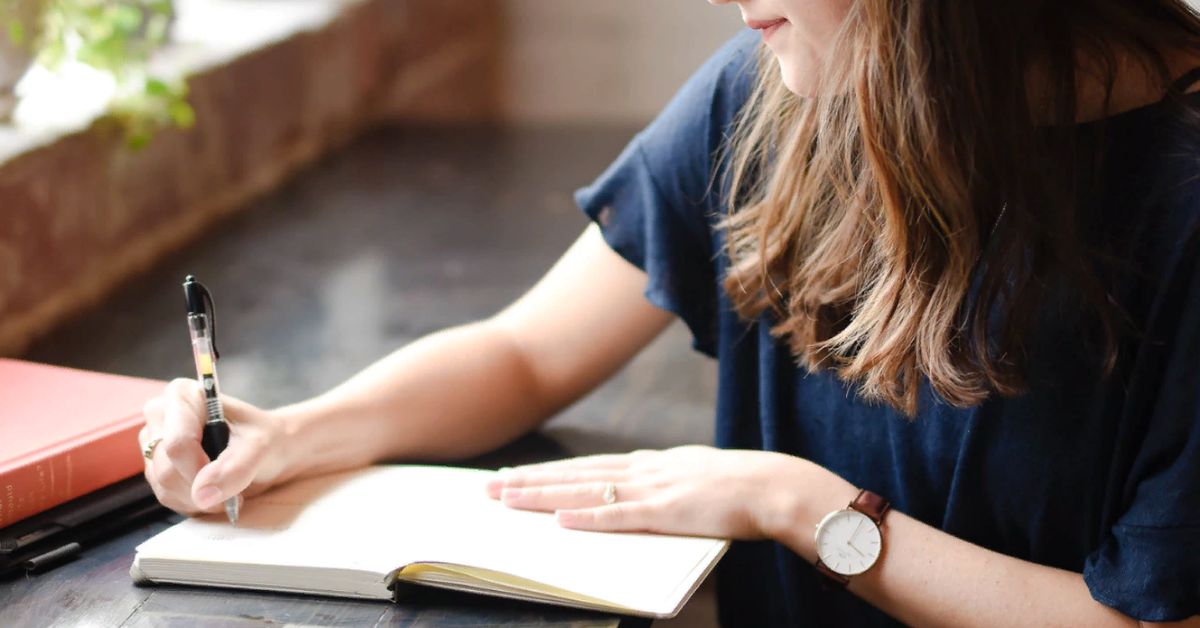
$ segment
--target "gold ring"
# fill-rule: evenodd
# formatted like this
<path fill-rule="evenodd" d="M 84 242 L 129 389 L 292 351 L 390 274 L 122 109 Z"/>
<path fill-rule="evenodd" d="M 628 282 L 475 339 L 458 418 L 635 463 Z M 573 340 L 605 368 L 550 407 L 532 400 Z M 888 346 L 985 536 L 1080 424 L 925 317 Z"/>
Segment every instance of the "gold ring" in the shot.
<path fill-rule="evenodd" d="M 155 449 L 163 439 L 161 438 L 154 438 L 147 442 L 142 448 L 142 454 L 145 459 L 150 460 L 153 458 L 154 451 Z"/>
<path fill-rule="evenodd" d="M 616 486 L 614 482 L 609 482 L 605 485 L 602 497 L 603 500 L 606 505 L 611 505 L 617 501 Z"/>

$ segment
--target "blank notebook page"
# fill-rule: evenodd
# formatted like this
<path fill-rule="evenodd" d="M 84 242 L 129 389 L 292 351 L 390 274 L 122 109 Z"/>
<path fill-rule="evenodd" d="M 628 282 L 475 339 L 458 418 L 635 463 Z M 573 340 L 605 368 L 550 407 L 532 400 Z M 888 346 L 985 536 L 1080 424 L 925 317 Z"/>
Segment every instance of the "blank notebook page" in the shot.
<path fill-rule="evenodd" d="M 458 565 L 501 572 L 621 606 L 662 614 L 672 613 L 727 545 L 725 541 L 703 538 L 585 532 L 560 528 L 551 514 L 512 510 L 487 497 L 483 487 L 494 472 L 436 467 L 380 466 L 290 483 L 266 495 L 248 500 L 237 529 L 215 516 L 189 520 L 140 545 L 138 557 L 373 571 L 383 575 L 413 562 Z M 489 579 L 468 569 L 464 572 Z"/>

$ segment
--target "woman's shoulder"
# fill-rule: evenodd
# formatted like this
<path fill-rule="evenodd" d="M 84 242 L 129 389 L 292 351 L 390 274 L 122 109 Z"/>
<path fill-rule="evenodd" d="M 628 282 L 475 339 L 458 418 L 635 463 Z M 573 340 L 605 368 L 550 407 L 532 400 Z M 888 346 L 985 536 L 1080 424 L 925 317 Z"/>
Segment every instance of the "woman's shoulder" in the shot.
<path fill-rule="evenodd" d="M 1105 167 L 1101 174 L 1101 187 L 1110 210 L 1110 217 L 1117 223 L 1129 222 L 1124 230 L 1134 229 L 1156 241 L 1159 248 L 1168 243 L 1177 243 L 1172 248 L 1195 241 L 1200 230 L 1200 93 L 1191 93 L 1174 100 L 1168 100 L 1116 116 L 1106 124 L 1107 139 L 1104 148 Z"/>
<path fill-rule="evenodd" d="M 732 118 L 741 109 L 751 92 L 758 74 L 762 47 L 761 37 L 756 30 L 743 29 L 724 44 L 708 61 L 697 74 L 711 73 L 710 83 L 714 86 L 713 91 L 720 101 L 713 104 L 719 105 L 728 118 Z"/>
<path fill-rule="evenodd" d="M 750 94 L 758 73 L 759 39 L 755 31 L 745 30 L 738 33 L 719 48 L 695 71 L 652 122 L 637 135 L 622 154 L 597 181 L 577 193 L 576 198 L 582 208 L 608 201 L 618 193 L 629 194 L 636 182 L 647 182 L 651 195 L 658 201 L 652 209 L 664 209 L 685 217 L 695 236 L 708 240 L 710 213 L 720 206 L 719 193 L 712 185 L 717 156 L 721 154 L 725 140 Z"/>

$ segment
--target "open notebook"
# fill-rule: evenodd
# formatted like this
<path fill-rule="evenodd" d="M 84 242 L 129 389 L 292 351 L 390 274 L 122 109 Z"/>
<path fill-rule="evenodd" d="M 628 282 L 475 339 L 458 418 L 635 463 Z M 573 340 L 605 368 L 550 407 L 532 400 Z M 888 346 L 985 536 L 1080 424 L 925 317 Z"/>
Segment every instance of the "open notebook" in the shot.
<path fill-rule="evenodd" d="M 359 470 L 297 481 L 246 501 L 237 528 L 216 515 L 186 520 L 140 544 L 131 571 L 134 580 L 208 586 L 260 589 L 365 598 L 392 599 L 391 584 L 402 581 L 518 599 L 654 617 L 674 617 L 726 550 L 727 541 L 703 538 L 585 532 L 561 528 L 550 514 L 512 510 L 486 496 L 483 485 L 493 472 L 445 467 L 377 466 Z"/>

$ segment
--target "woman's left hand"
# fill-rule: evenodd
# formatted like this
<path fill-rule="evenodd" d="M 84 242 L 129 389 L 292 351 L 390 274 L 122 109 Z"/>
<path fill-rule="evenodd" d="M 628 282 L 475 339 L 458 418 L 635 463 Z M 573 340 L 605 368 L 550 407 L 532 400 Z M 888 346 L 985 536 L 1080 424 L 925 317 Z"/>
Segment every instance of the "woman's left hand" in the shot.
<path fill-rule="evenodd" d="M 503 471 L 486 485 L 490 496 L 513 508 L 555 512 L 560 525 L 570 528 L 606 531 L 637 531 L 751 540 L 771 537 L 781 520 L 793 520 L 810 483 L 829 472 L 804 459 L 773 452 L 716 449 L 708 446 L 686 446 L 665 450 L 589 456 L 515 468 Z M 611 504 L 604 497 L 611 483 L 613 488 Z"/>

